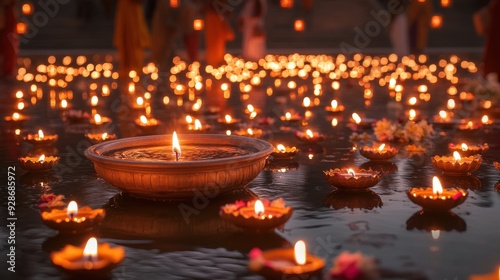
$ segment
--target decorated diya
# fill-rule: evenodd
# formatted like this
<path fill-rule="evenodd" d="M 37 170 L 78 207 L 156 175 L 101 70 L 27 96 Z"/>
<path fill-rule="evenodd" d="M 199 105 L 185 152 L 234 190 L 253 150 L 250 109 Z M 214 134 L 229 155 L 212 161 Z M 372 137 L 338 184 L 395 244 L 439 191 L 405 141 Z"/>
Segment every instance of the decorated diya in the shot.
<path fill-rule="evenodd" d="M 24 137 L 23 138 L 24 141 L 33 145 L 50 145 L 54 144 L 57 140 L 58 139 L 58 135 L 54 134 L 45 135 L 43 131 L 40 129 L 37 134 L 29 134 Z"/>
<path fill-rule="evenodd" d="M 325 108 L 326 111 L 332 114 L 335 114 L 343 112 L 345 109 L 346 108 L 342 105 L 339 105 L 338 101 L 334 99 L 334 100 L 331 101 L 331 105 L 326 107 Z"/>
<path fill-rule="evenodd" d="M 83 207 L 79 209 L 75 201 L 71 201 L 68 205 L 66 209 L 61 210 L 57 209 L 53 209 L 52 211 L 46 211 L 41 213 L 42 220 L 45 225 L 62 233 L 82 233 L 91 230 L 95 225 L 99 225 L 105 217 L 105 213 L 103 209 L 93 209 L 87 206 Z"/>
<path fill-rule="evenodd" d="M 117 138 L 116 134 L 108 133 L 86 133 L 85 136 L 91 143 L 95 144 L 110 140 L 113 140 Z"/>
<path fill-rule="evenodd" d="M 424 211 L 439 212 L 448 211 L 464 202 L 468 195 L 467 191 L 458 189 L 443 189 L 441 183 L 435 175 L 433 178 L 433 184 L 432 188 L 412 188 L 407 190 L 407 194 L 410 200 L 414 203 L 422 207 Z"/>
<path fill-rule="evenodd" d="M 311 144 L 323 141 L 326 137 L 326 136 L 318 132 L 313 132 L 312 130 L 308 129 L 304 132 L 300 131 L 297 131 L 296 130 L 295 135 L 300 141 Z"/>
<path fill-rule="evenodd" d="M 340 189 L 347 190 L 364 190 L 374 186 L 380 181 L 381 177 L 380 173 L 372 170 L 359 169 L 335 168 L 324 172 L 325 178 L 330 184 Z"/>
<path fill-rule="evenodd" d="M 101 278 L 106 276 L 125 258 L 125 250 L 121 247 L 112 247 L 107 243 L 98 244 L 96 239 L 92 237 L 87 241 L 86 245 L 77 247 L 72 245 L 67 245 L 61 250 L 52 253 L 50 257 L 53 264 L 60 269 L 72 275 L 89 279 L 94 278 Z"/>
<path fill-rule="evenodd" d="M 221 193 L 243 188 L 258 175 L 265 165 L 267 156 L 273 152 L 272 144 L 262 140 L 247 137 L 219 135 L 193 134 L 187 134 L 175 138 L 171 135 L 158 135 L 126 138 L 108 141 L 92 146 L 85 151 L 86 157 L 93 161 L 96 172 L 109 183 L 125 192 L 134 196 L 151 199 L 162 200 L 179 197 L 192 197 L 198 192 L 203 192 L 207 187 L 216 188 Z"/>
<path fill-rule="evenodd" d="M 489 149 L 489 145 L 487 143 L 476 145 L 468 145 L 465 143 L 457 144 L 453 143 L 449 143 L 448 147 L 451 152 L 458 152 L 462 155 L 467 156 L 472 156 L 477 154 L 481 154 L 488 149 Z"/>
<path fill-rule="evenodd" d="M 291 207 L 286 207 L 282 198 L 271 201 L 267 200 L 258 200 L 246 202 L 242 201 L 237 201 L 232 204 L 227 204 L 221 207 L 220 216 L 224 219 L 245 230 L 264 231 L 272 230 L 285 224 L 291 216 L 293 211 Z"/>
<path fill-rule="evenodd" d="M 271 155 L 274 159 L 290 159 L 294 157 L 297 153 L 298 151 L 296 147 L 291 147 L 285 146 L 282 144 L 278 144 L 274 149 Z"/>
<path fill-rule="evenodd" d="M 482 162 L 482 157 L 478 154 L 472 156 L 462 157 L 457 151 L 453 151 L 453 156 L 439 156 L 437 155 L 431 158 L 434 165 L 444 173 L 450 175 L 465 175 L 475 171 L 479 168 Z"/>
<path fill-rule="evenodd" d="M 387 146 L 386 144 L 382 144 L 378 147 L 374 146 L 370 147 L 369 146 L 365 146 L 359 149 L 360 154 L 366 158 L 367 158 L 374 161 L 383 161 L 388 160 L 392 158 L 397 155 L 398 151 L 398 149 L 392 146 Z"/>
<path fill-rule="evenodd" d="M 21 167 L 22 168 L 28 171 L 39 172 L 43 171 L 47 171 L 53 168 L 58 162 L 60 158 L 55 156 L 45 156 L 43 153 L 42 155 L 33 157 L 27 156 L 19 158 L 18 161 Z"/>
<path fill-rule="evenodd" d="M 325 261 L 317 256 L 307 253 L 305 244 L 301 239 L 295 244 L 294 248 L 284 249 L 278 249 L 263 251 L 257 248 L 252 249 L 249 254 L 249 269 L 269 279 L 289 279 L 291 277 L 301 279 L 309 279 L 314 277 L 318 274 L 320 274 L 325 265 Z"/>

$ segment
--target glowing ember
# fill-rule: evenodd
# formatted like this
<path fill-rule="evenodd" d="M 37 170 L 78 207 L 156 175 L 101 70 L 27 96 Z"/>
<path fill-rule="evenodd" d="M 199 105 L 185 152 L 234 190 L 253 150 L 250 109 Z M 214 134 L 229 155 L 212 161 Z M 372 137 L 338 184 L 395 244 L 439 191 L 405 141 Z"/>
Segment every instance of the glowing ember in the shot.
<path fill-rule="evenodd" d="M 443 193 L 443 189 L 441 184 L 438 178 L 439 177 L 434 176 L 433 179 L 433 193 L 437 195 Z"/>
<path fill-rule="evenodd" d="M 97 260 L 97 256 L 98 254 L 97 249 L 98 247 L 96 238 L 92 237 L 87 242 L 83 252 L 83 256 L 87 261 L 91 261 Z"/>
<path fill-rule="evenodd" d="M 295 260 L 298 265 L 304 265 L 306 262 L 306 246 L 304 241 L 300 240 L 298 241 L 297 241 L 294 247 L 294 250 Z"/>
<path fill-rule="evenodd" d="M 77 215 L 78 211 L 78 206 L 76 202 L 75 201 L 71 201 L 68 205 L 67 210 L 67 216 L 71 219 L 75 216 Z"/>

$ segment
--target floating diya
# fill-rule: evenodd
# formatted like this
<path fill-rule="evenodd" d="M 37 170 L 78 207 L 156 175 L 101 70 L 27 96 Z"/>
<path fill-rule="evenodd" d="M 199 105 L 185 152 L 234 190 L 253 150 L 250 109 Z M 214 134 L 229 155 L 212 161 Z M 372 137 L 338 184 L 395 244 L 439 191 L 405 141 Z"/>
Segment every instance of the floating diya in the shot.
<path fill-rule="evenodd" d="M 83 207 L 79 209 L 76 201 L 72 201 L 68 204 L 67 208 L 62 210 L 54 209 L 50 212 L 46 211 L 41 213 L 42 220 L 45 225 L 62 233 L 71 233 L 75 234 L 90 231 L 95 225 L 99 225 L 105 217 L 105 211 L 102 209 L 93 209 L 87 206 Z"/>
<path fill-rule="evenodd" d="M 296 147 L 287 147 L 282 144 L 278 144 L 274 149 L 272 154 L 270 155 L 275 159 L 290 159 L 294 157 L 297 153 L 298 151 Z"/>
<path fill-rule="evenodd" d="M 268 279 L 287 279 L 290 277 L 296 277 L 299 279 L 308 279 L 313 278 L 318 274 L 320 274 L 325 265 L 325 261 L 322 259 L 307 252 L 305 242 L 301 240 L 298 240 L 293 248 L 285 249 L 278 249 L 263 251 L 257 248 L 252 249 L 249 254 L 249 269 L 256 272 L 261 275 L 265 276 Z"/>
<path fill-rule="evenodd" d="M 453 156 L 439 156 L 437 155 L 431 158 L 434 165 L 444 173 L 450 175 L 460 175 L 469 174 L 479 168 L 482 162 L 482 157 L 478 154 L 470 156 L 462 157 L 457 151 L 453 151 Z"/>
<path fill-rule="evenodd" d="M 451 143 L 447 146 L 451 152 L 458 152 L 463 155 L 466 156 L 471 156 L 477 154 L 482 154 L 485 150 L 489 149 L 489 145 L 486 143 L 482 144 L 474 145 L 463 143 L 459 144 Z"/>
<path fill-rule="evenodd" d="M 24 115 L 17 112 L 14 112 L 12 115 L 4 117 L 5 122 L 15 124 L 23 125 L 25 121 L 29 119 L 29 117 Z"/>
<path fill-rule="evenodd" d="M 347 190 L 364 190 L 374 186 L 380 181 L 381 177 L 380 173 L 369 169 L 360 169 L 335 168 L 324 172 L 325 178 L 330 184 L 340 189 Z"/>
<path fill-rule="evenodd" d="M 55 156 L 45 156 L 43 153 L 42 155 L 33 157 L 27 156 L 19 158 L 18 160 L 22 168 L 28 171 L 37 172 L 47 171 L 53 168 L 58 162 L 60 158 Z"/>
<path fill-rule="evenodd" d="M 95 144 L 100 143 L 104 141 L 113 140 L 117 138 L 116 134 L 108 133 L 104 132 L 106 133 L 86 133 L 85 136 L 91 143 Z"/>
<path fill-rule="evenodd" d="M 40 129 L 37 134 L 29 134 L 24 137 L 23 138 L 24 141 L 33 145 L 49 145 L 53 144 L 57 141 L 58 137 L 58 135 L 53 134 L 45 135 L 43 131 Z"/>
<path fill-rule="evenodd" d="M 482 126 L 481 123 L 476 123 L 472 121 L 468 120 L 470 121 L 463 121 L 459 124 L 458 129 L 464 131 L 471 131 L 479 129 Z"/>
<path fill-rule="evenodd" d="M 359 149 L 360 154 L 366 158 L 367 158 L 371 160 L 378 161 L 388 160 L 392 158 L 398 154 L 398 149 L 395 147 L 386 145 L 385 143 L 384 143 L 377 147 L 375 146 L 370 147 L 368 146 L 363 146 L 363 147 Z"/>
<path fill-rule="evenodd" d="M 467 191 L 458 189 L 443 189 L 441 183 L 435 175 L 433 178 L 432 188 L 412 188 L 407 190 L 407 194 L 410 200 L 414 203 L 421 206 L 425 211 L 434 212 L 439 212 L 448 211 L 464 202 L 468 195 Z"/>
<path fill-rule="evenodd" d="M 453 112 L 448 112 L 444 110 L 440 110 L 438 114 L 433 117 L 433 124 L 434 124 L 442 128 L 448 129 L 451 128 L 456 125 L 459 121 L 458 119 L 454 119 L 453 116 L 454 116 Z"/>
<path fill-rule="evenodd" d="M 320 142 L 324 140 L 326 136 L 318 132 L 314 132 L 310 129 L 308 129 L 304 132 L 300 131 L 297 131 L 296 130 L 295 135 L 300 141 L 305 142 L 310 144 Z"/>
<path fill-rule="evenodd" d="M 222 218 L 245 230 L 262 231 L 268 231 L 284 225 L 292 215 L 292 208 L 286 206 L 282 198 L 271 201 L 267 200 L 262 201 L 258 200 L 246 202 L 240 201 L 236 201 L 235 203 L 222 206 L 219 213 Z"/>
<path fill-rule="evenodd" d="M 325 110 L 330 113 L 335 114 L 343 112 L 345 109 L 346 108 L 342 105 L 339 105 L 337 100 L 333 99 L 335 100 L 332 100 L 330 106 L 325 107 Z"/>
<path fill-rule="evenodd" d="M 89 278 L 101 278 L 106 276 L 125 258 L 125 250 L 121 247 L 112 247 L 107 243 L 98 243 L 96 239 L 92 236 L 87 242 L 85 246 L 78 247 L 71 245 L 67 245 L 59 251 L 53 252 L 50 257 L 53 264 L 62 270 L 72 275 Z"/>

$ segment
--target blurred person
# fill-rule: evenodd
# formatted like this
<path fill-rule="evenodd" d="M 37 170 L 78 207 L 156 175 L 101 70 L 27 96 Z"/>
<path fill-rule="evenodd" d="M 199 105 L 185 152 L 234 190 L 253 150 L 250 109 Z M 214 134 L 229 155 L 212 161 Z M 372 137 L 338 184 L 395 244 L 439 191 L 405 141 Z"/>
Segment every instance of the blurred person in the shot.
<path fill-rule="evenodd" d="M 412 52 L 419 53 L 423 52 L 427 46 L 428 36 L 428 32 L 431 19 L 433 11 L 433 5 L 431 0 L 410 0 L 408 7 L 408 24 L 410 32 L 410 49 Z"/>
<path fill-rule="evenodd" d="M 266 55 L 266 38 L 264 21 L 267 8 L 267 1 L 261 0 L 247 0 L 238 20 L 239 26 L 242 30 L 243 35 L 242 44 L 242 57 L 247 60 L 257 61 Z"/>
<path fill-rule="evenodd" d="M 145 20 L 142 5 L 142 0 L 118 0 L 115 20 L 114 41 L 113 39 L 114 46 L 118 49 L 118 53 L 120 68 L 120 76 L 128 76 L 128 73 L 133 70 L 140 74 L 144 63 L 144 53 L 145 49 L 150 47 L 151 43 L 150 35 Z"/>
<path fill-rule="evenodd" d="M 500 10 L 500 0 L 492 0 L 488 7 L 490 16 L 488 26 L 485 33 L 486 35 L 486 40 L 484 58 L 484 76 L 488 78 L 488 76 L 497 81 L 500 74 Z"/>
<path fill-rule="evenodd" d="M 394 53 L 400 56 L 408 55 L 410 52 L 410 42 L 408 26 L 408 19 L 406 7 L 406 0 L 400 0 L 400 4 L 403 8 L 403 12 L 392 15 L 389 27 L 389 32 L 391 41 L 393 48 Z M 387 5 L 384 7 L 387 8 Z"/>
<path fill-rule="evenodd" d="M 17 56 L 19 48 L 18 34 L 16 29 L 17 23 L 16 0 L 0 0 L 0 36 L 1 40 L 0 45 L 0 78 L 12 79 L 15 77 Z"/>
<path fill-rule="evenodd" d="M 217 67 L 225 63 L 224 56 L 226 53 L 226 42 L 234 40 L 234 32 L 228 20 L 224 14 L 219 15 L 218 8 L 212 1 L 208 1 L 205 6 L 205 40 L 206 62 L 209 65 Z M 219 1 L 218 5 L 221 5 L 225 1 Z"/>

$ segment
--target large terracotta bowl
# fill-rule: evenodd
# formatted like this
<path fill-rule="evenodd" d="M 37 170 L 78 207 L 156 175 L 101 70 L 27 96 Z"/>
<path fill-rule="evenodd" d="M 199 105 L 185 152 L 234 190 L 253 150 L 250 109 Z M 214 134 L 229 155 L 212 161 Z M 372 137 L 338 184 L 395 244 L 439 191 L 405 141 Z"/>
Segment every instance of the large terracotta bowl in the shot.
<path fill-rule="evenodd" d="M 152 146 L 171 146 L 172 135 L 161 135 L 134 137 L 108 141 L 89 147 L 85 152 L 85 156 L 93 161 L 96 172 L 106 181 L 126 193 L 138 197 L 156 200 L 164 200 L 200 196 L 209 196 L 243 188 L 255 178 L 265 166 L 266 158 L 273 152 L 273 146 L 265 141 L 246 137 L 218 135 L 187 134 L 179 136 L 181 149 L 183 145 L 217 145 L 230 146 L 250 150 L 251 154 L 224 158 L 194 161 L 141 161 L 115 158 L 104 155 L 114 150 Z"/>

